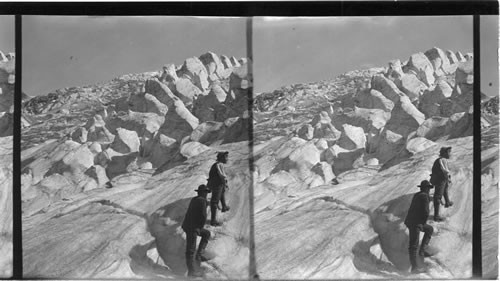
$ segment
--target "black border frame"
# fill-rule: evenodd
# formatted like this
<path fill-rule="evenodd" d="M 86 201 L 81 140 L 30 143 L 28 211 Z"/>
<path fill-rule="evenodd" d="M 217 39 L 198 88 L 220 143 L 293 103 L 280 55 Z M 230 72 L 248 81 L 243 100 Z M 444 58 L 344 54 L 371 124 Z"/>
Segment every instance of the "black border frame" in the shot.
<path fill-rule="evenodd" d="M 20 142 L 21 138 L 20 123 L 21 119 L 22 51 L 22 15 L 50 15 L 135 16 L 238 16 L 242 17 L 263 16 L 284 16 L 288 17 L 303 16 L 454 16 L 468 15 L 473 17 L 474 43 L 474 69 L 480 69 L 479 30 L 480 15 L 499 15 L 499 4 L 495 1 L 482 1 L 408 1 L 398 2 L 386 1 L 380 2 L 366 1 L 332 2 L 323 1 L 317 2 L 193 2 L 174 2 L 170 3 L 152 2 L 74 2 L 70 3 L 56 2 L 0 2 L 0 14 L 7 15 L 15 15 L 16 42 L 16 78 L 14 103 L 15 107 L 14 113 L 13 194 L 13 275 L 10 279 L 18 280 L 23 279 L 22 253 L 21 180 Z M 473 257 L 472 261 L 473 271 L 473 278 L 482 278 L 481 203 L 481 182 L 480 173 L 474 172 L 473 177 Z M 481 147 L 480 114 L 474 114 L 474 170 L 481 168 Z M 480 71 L 474 71 L 474 93 L 480 93 Z M 250 278 L 258 278 L 255 266 L 255 256 L 251 252 Z M 474 95 L 474 113 L 480 113 L 480 95 Z M 252 57 L 251 44 L 251 29 L 247 27 L 247 39 L 250 35 L 250 46 L 248 50 L 248 57 Z M 253 237 L 253 223 L 251 222 L 251 235 Z M 249 248 L 254 247 L 253 238 Z M 251 212 L 254 204 L 250 204 Z"/>
<path fill-rule="evenodd" d="M 397 15 L 401 16 L 450 15 L 498 15 L 498 3 L 492 0 L 466 1 L 425 1 L 323 1 L 311 2 L 302 1 L 284 2 L 273 2 L 269 1 L 255 2 L 237 2 L 233 1 L 221 2 L 116 2 L 0 2 L 0 14 L 39 15 L 122 15 L 146 15 L 223 16 L 240 16 L 244 17 L 255 16 L 390 16 Z"/>

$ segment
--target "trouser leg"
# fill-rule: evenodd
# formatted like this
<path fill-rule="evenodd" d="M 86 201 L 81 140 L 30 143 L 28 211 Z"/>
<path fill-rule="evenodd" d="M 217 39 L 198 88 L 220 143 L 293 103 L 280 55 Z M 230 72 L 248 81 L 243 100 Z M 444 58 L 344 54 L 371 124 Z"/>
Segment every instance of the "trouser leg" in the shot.
<path fill-rule="evenodd" d="M 210 231 L 209 231 L 205 229 L 201 229 L 200 232 L 201 239 L 199 244 L 196 256 L 197 259 L 201 261 L 206 261 L 207 259 L 208 258 L 204 257 L 205 250 L 208 244 L 208 241 L 210 237 Z"/>
<path fill-rule="evenodd" d="M 421 244 L 419 253 L 421 256 L 428 257 L 432 255 L 429 251 L 428 253 L 428 246 L 431 239 L 431 237 L 433 233 L 433 227 L 427 224 L 424 224 L 423 227 L 424 236 Z"/>
<path fill-rule="evenodd" d="M 185 255 L 186 259 L 186 263 L 188 271 L 188 275 L 190 275 L 194 274 L 195 270 L 194 265 L 194 257 L 196 250 L 196 238 L 197 236 L 195 232 L 189 231 L 191 232 L 186 232 L 186 250 Z"/>
<path fill-rule="evenodd" d="M 449 198 L 449 182 L 446 182 L 446 183 L 444 187 L 443 195 L 445 200 L 445 207 L 448 207 L 453 205 L 453 203 Z"/>
<path fill-rule="evenodd" d="M 441 202 L 440 204 L 441 197 L 436 197 L 438 196 L 434 195 L 433 204 L 434 202 L 434 220 L 440 218 L 440 208 Z"/>
<path fill-rule="evenodd" d="M 417 258 L 417 253 L 419 241 L 419 230 L 415 227 L 417 226 L 411 226 L 413 227 L 409 227 L 409 257 L 411 266 L 411 270 L 414 271 L 418 269 Z"/>
<path fill-rule="evenodd" d="M 229 210 L 229 208 L 226 203 L 225 195 L 226 191 L 226 190 L 225 186 L 222 190 L 221 197 L 222 212 L 225 212 Z"/>
<path fill-rule="evenodd" d="M 434 205 L 434 219 L 435 221 L 439 221 L 443 219 L 440 216 L 440 211 L 441 199 L 443 195 L 444 189 L 444 182 L 440 183 L 441 184 L 436 185 L 434 195 L 433 201 Z"/>
<path fill-rule="evenodd" d="M 422 245 L 428 245 L 431 239 L 431 237 L 433 233 L 433 227 L 431 225 L 425 224 L 424 223 L 423 228 L 424 236 L 422 241 Z"/>
<path fill-rule="evenodd" d="M 448 190 L 448 183 L 447 181 L 444 185 L 443 194 L 445 201 L 446 204 L 448 204 L 450 200 L 449 201 Z"/>
<path fill-rule="evenodd" d="M 225 197 L 225 188 L 223 188 L 221 192 L 221 203 L 223 210 L 226 206 Z"/>
<path fill-rule="evenodd" d="M 218 210 L 217 205 L 219 203 L 215 202 L 212 202 L 210 203 L 211 215 L 211 224 L 217 223 L 217 208 Z"/>

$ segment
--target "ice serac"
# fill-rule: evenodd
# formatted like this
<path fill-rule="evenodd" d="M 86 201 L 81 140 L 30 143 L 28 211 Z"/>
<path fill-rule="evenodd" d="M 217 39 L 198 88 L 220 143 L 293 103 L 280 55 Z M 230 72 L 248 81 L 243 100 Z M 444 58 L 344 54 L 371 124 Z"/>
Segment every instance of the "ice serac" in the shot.
<path fill-rule="evenodd" d="M 299 137 L 306 140 L 310 140 L 313 139 L 314 135 L 314 129 L 311 124 L 305 124 L 299 129 L 297 133 Z"/>
<path fill-rule="evenodd" d="M 474 71 L 473 66 L 473 60 L 469 60 L 467 61 L 459 64 L 455 74 L 456 87 L 456 91 L 459 91 L 460 94 L 470 92 L 472 89 L 474 75 L 473 74 Z"/>
<path fill-rule="evenodd" d="M 218 55 L 212 52 L 207 52 L 207 53 L 200 56 L 200 59 L 205 66 L 207 70 L 209 77 L 211 77 L 215 74 L 215 79 L 210 78 L 213 81 L 217 80 L 220 78 L 227 78 L 227 72 L 224 72 L 225 68 L 221 60 Z"/>
<path fill-rule="evenodd" d="M 466 60 L 463 54 L 459 51 L 458 51 L 455 53 L 457 58 L 459 62 L 464 62 Z"/>
<path fill-rule="evenodd" d="M 425 56 L 426 55 L 433 66 L 436 78 L 437 77 L 442 76 L 450 73 L 450 70 L 451 66 L 448 57 L 442 49 L 435 47 L 425 52 Z"/>
<path fill-rule="evenodd" d="M 116 137 L 115 137 L 113 142 L 110 147 L 116 151 L 120 153 L 124 153 L 137 152 L 139 151 L 140 143 L 139 137 L 135 131 L 131 131 L 121 128 L 117 128 L 117 132 Z"/>
<path fill-rule="evenodd" d="M 5 55 L 1 50 L 0 52 L 0 62 L 7 62 L 8 60 L 7 56 L 5 56 Z"/>
<path fill-rule="evenodd" d="M 168 111 L 164 118 L 165 122 L 161 121 L 161 127 L 159 128 L 160 132 L 179 141 L 184 137 L 190 134 L 194 128 L 198 127 L 199 121 L 188 109 L 181 99 L 174 95 L 167 86 L 157 80 L 153 79 L 154 80 L 148 80 L 146 84 L 146 92 L 152 93 L 154 95 L 163 103 L 168 106 Z M 156 132 L 158 128 L 156 130 L 149 132 L 152 133 Z M 178 82 L 182 80 L 183 79 L 179 79 Z"/>
<path fill-rule="evenodd" d="M 0 137 L 12 136 L 13 134 L 13 124 L 14 124 L 13 120 L 13 116 L 11 113 L 5 112 L 0 112 Z"/>
<path fill-rule="evenodd" d="M 163 66 L 163 71 L 161 75 L 159 80 L 162 82 L 167 82 L 165 83 L 173 82 L 177 81 L 179 78 L 177 75 L 175 65 L 173 64 L 168 64 Z"/>
<path fill-rule="evenodd" d="M 190 106 L 196 98 L 200 95 L 202 95 L 202 91 L 193 84 L 189 79 L 181 78 L 176 81 L 175 86 L 175 90 L 176 96 L 180 98 L 181 100 L 186 106 Z"/>
<path fill-rule="evenodd" d="M 385 128 L 393 131 L 403 136 L 407 136 L 413 131 L 414 131 L 423 123 L 425 119 L 425 115 L 419 111 L 411 102 L 409 98 L 405 96 L 401 96 L 391 113 L 391 117 L 385 126 Z"/>
<path fill-rule="evenodd" d="M 408 71 L 412 72 L 423 82 L 429 87 L 433 85 L 435 80 L 434 75 L 434 68 L 432 64 L 424 53 L 418 53 L 411 55 L 408 61 L 407 65 Z"/>
<path fill-rule="evenodd" d="M 230 59 L 231 64 L 232 62 L 233 67 L 237 67 L 241 66 L 241 65 L 238 60 L 239 59 L 236 59 L 233 55 Z"/>
<path fill-rule="evenodd" d="M 341 132 L 333 126 L 332 121 L 327 112 L 323 111 L 313 119 L 309 125 L 313 127 L 313 138 L 321 138 L 326 140 L 330 142 L 334 142 L 341 136 Z M 309 126 L 305 129 L 309 130 Z"/>
<path fill-rule="evenodd" d="M 420 97 L 428 87 L 413 74 L 405 74 L 407 75 L 403 75 L 400 79 L 396 81 L 396 83 L 401 90 L 409 97 L 411 101 L 415 101 L 419 99 Z"/>
<path fill-rule="evenodd" d="M 213 84 L 208 94 L 203 96 L 199 96 L 193 103 L 193 115 L 197 117 L 201 122 L 210 121 L 223 121 L 225 117 L 226 107 L 222 103 L 226 100 L 227 95 L 224 89 L 218 84 Z"/>
<path fill-rule="evenodd" d="M 452 51 L 451 50 L 447 50 L 446 53 L 446 55 L 450 63 L 450 64 L 454 64 L 459 62 L 459 61 L 456 54 Z"/>
<path fill-rule="evenodd" d="M 355 149 L 364 148 L 366 143 L 366 136 L 364 131 L 363 128 L 353 126 L 348 124 L 344 124 L 342 134 L 339 140 L 338 141 L 339 146 L 346 149 L 351 150 Z"/>
<path fill-rule="evenodd" d="M 421 97 L 420 102 L 418 108 L 421 112 L 425 114 L 426 118 L 437 116 L 441 116 L 441 111 L 440 104 L 448 98 L 450 98 L 453 91 L 452 87 L 444 80 L 440 80 L 433 89 L 426 90 Z"/>
<path fill-rule="evenodd" d="M 142 112 L 128 111 L 127 114 L 121 114 L 114 117 L 108 119 L 105 124 L 108 132 L 112 134 L 114 140 L 118 128 L 122 128 L 131 131 L 135 131 L 139 137 L 145 137 L 149 138 L 155 134 L 165 122 L 166 118 L 155 113 L 146 112 Z"/>
<path fill-rule="evenodd" d="M 169 108 L 173 105 L 172 104 L 176 99 L 177 98 L 167 85 L 161 82 L 158 79 L 154 78 L 150 79 L 145 82 L 145 93 L 147 93 L 152 95 L 159 101 L 164 104 Z"/>
<path fill-rule="evenodd" d="M 190 135 L 193 130 L 199 125 L 199 121 L 184 105 L 181 100 L 176 100 L 171 111 L 170 109 L 165 117 L 165 121 L 159 131 L 170 136 L 178 141 L 182 140 L 185 136 Z"/>
<path fill-rule="evenodd" d="M 400 60 L 393 60 L 388 63 L 389 66 L 385 76 L 395 80 L 396 79 L 400 79 L 404 74 Z"/>
<path fill-rule="evenodd" d="M 205 67 L 198 57 L 193 57 L 185 60 L 184 64 L 182 66 L 178 72 L 177 70 L 177 74 L 179 78 L 185 77 L 190 79 L 193 83 L 195 85 L 202 91 L 206 90 L 209 85 L 208 78 L 208 73 Z"/>
<path fill-rule="evenodd" d="M 405 139 L 403 135 L 397 133 L 389 129 L 384 129 L 380 135 L 377 139 L 378 143 L 374 142 L 374 146 L 373 150 L 376 151 L 376 157 L 381 163 L 385 163 L 392 159 L 401 152 L 404 147 L 405 143 Z"/>
<path fill-rule="evenodd" d="M 233 66 L 231 61 L 230 58 L 224 55 L 223 54 L 220 58 L 222 63 L 226 69 L 228 68 L 232 68 Z"/>
<path fill-rule="evenodd" d="M 336 115 L 333 122 L 337 128 L 343 128 L 344 125 L 349 124 L 357 127 L 361 127 L 366 134 L 377 132 L 384 128 L 387 122 L 391 117 L 391 113 L 385 111 L 381 109 L 373 109 L 360 107 L 356 107 L 351 111 L 345 112 L 342 114 Z"/>
<path fill-rule="evenodd" d="M 399 97 L 403 95 L 403 94 L 399 89 L 394 82 L 388 79 L 382 75 L 374 75 L 371 81 L 371 85 L 372 89 L 377 91 L 381 93 L 388 99 L 395 103 L 399 101 Z"/>
<path fill-rule="evenodd" d="M 381 92 L 374 89 L 364 89 L 356 94 L 355 99 L 356 105 L 362 108 L 368 108 L 381 109 L 389 113 L 394 107 L 394 102 L 383 95 Z"/>
<path fill-rule="evenodd" d="M 243 63 L 243 65 L 234 69 L 229 77 L 229 91 L 224 102 L 226 106 L 226 118 L 230 117 L 234 117 L 241 116 L 245 111 L 249 110 L 248 104 L 250 91 L 253 86 L 252 81 L 252 73 L 250 73 L 247 65 Z"/>
<path fill-rule="evenodd" d="M 165 116 L 168 111 L 168 106 L 160 101 L 153 95 L 146 93 L 141 93 L 139 94 L 134 94 L 128 99 L 128 103 L 130 110 L 137 112 L 148 112 L 155 113 L 161 116 Z"/>

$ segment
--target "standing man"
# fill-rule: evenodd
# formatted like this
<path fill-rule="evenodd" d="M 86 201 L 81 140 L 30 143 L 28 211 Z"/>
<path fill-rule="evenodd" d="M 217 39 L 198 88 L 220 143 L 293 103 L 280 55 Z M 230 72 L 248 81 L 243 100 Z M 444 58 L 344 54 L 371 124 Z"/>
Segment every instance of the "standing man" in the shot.
<path fill-rule="evenodd" d="M 223 225 L 217 221 L 217 214 L 219 200 L 222 205 L 222 212 L 227 212 L 230 208 L 226 205 L 225 196 L 225 192 L 228 188 L 227 177 L 224 168 L 224 164 L 226 164 L 228 160 L 228 151 L 223 152 L 217 152 L 217 161 L 212 166 L 209 172 L 208 186 L 212 193 L 210 204 L 211 212 L 211 226 L 218 226 Z"/>
<path fill-rule="evenodd" d="M 439 158 L 435 160 L 432 168 L 431 183 L 435 185 L 435 189 L 433 201 L 434 205 L 434 221 L 438 222 L 445 220 L 439 215 L 440 211 L 440 206 L 442 202 L 441 198 L 444 197 L 445 201 L 444 206 L 446 208 L 450 207 L 454 204 L 449 198 L 448 192 L 449 186 L 451 183 L 451 175 L 450 170 L 448 164 L 448 160 L 451 156 L 451 147 L 442 147 L 440 150 L 440 154 Z"/>
<path fill-rule="evenodd" d="M 194 265 L 195 253 L 197 262 L 208 260 L 203 255 L 208 242 L 209 237 L 210 239 L 210 231 L 204 229 L 207 215 L 207 195 L 209 191 L 206 185 L 200 185 L 197 190 L 198 195 L 191 200 L 183 222 L 182 227 L 186 234 L 186 250 L 185 254 L 188 271 L 188 276 L 197 277 L 203 276 L 202 272 L 196 271 Z M 196 252 L 196 241 L 198 235 L 202 237 L 198 247 L 198 251 Z"/>
<path fill-rule="evenodd" d="M 429 181 L 425 180 L 417 187 L 420 187 L 420 191 L 414 195 L 404 223 L 409 228 L 409 255 L 411 266 L 411 273 L 419 273 L 424 270 L 417 263 L 417 252 L 419 241 L 419 237 L 420 231 L 424 232 L 424 236 L 420 247 L 419 254 L 420 256 L 427 257 L 431 256 L 432 254 L 428 252 L 428 247 L 433 231 L 432 226 L 428 225 L 427 221 L 429 214 L 429 202 L 430 204 L 429 193 L 430 189 L 433 188 Z"/>

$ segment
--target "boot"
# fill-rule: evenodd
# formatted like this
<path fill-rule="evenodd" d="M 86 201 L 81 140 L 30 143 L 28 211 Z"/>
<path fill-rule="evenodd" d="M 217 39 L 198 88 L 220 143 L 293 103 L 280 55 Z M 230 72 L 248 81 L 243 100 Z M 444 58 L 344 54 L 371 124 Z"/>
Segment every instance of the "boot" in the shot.
<path fill-rule="evenodd" d="M 418 267 L 417 259 L 416 250 L 411 250 L 409 255 L 410 259 L 411 269 L 411 273 L 420 273 L 424 270 L 419 266 Z"/>
<path fill-rule="evenodd" d="M 224 212 L 231 210 L 230 209 L 230 207 L 228 206 L 223 206 L 221 211 Z"/>
<path fill-rule="evenodd" d="M 417 266 L 413 267 L 412 265 L 411 273 L 414 274 L 418 274 L 423 273 L 425 272 L 425 268 L 424 268 L 420 266 Z"/>
<path fill-rule="evenodd" d="M 222 225 L 221 223 L 217 222 L 217 218 L 216 220 L 217 214 L 217 204 L 213 204 L 213 202 L 210 207 L 211 209 L 211 223 L 209 223 L 213 226 L 218 226 Z"/>
<path fill-rule="evenodd" d="M 189 272 L 188 270 L 188 277 L 203 277 L 203 273 L 199 271 L 195 271 Z"/>
<path fill-rule="evenodd" d="M 203 275 L 202 273 L 196 270 L 195 271 L 194 258 L 191 256 L 186 256 L 186 263 L 188 270 L 187 276 L 190 277 L 202 277 Z"/>
<path fill-rule="evenodd" d="M 206 247 L 207 247 L 208 241 L 204 241 L 203 238 L 200 242 L 197 253 L 196 254 L 196 260 L 202 262 L 204 262 L 208 260 L 204 255 Z"/>
<path fill-rule="evenodd" d="M 448 190 L 445 190 L 444 194 L 443 195 L 445 196 L 443 196 L 445 200 L 445 202 L 444 207 L 447 208 L 453 206 L 453 202 L 449 199 Z"/>

